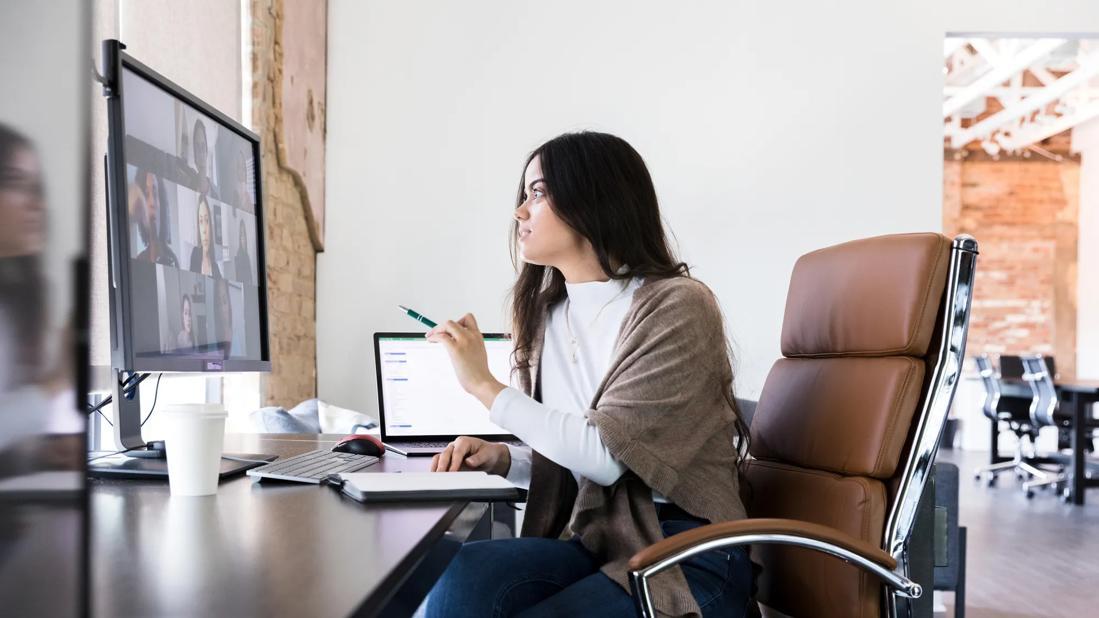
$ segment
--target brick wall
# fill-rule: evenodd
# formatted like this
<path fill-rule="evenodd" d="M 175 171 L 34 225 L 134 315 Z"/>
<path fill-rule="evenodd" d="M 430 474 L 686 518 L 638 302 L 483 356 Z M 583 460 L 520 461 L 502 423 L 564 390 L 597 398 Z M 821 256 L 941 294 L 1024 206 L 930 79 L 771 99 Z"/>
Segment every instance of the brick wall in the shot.
<path fill-rule="evenodd" d="M 1076 314 L 1076 249 L 1079 181 L 1079 163 L 1072 161 L 1017 160 L 1003 161 L 973 160 L 947 160 L 944 164 L 944 234 L 969 233 L 977 239 L 980 246 L 967 354 L 1044 353 L 1055 355 L 1059 374 L 1072 373 L 1075 365 Z"/>
<path fill-rule="evenodd" d="M 267 233 L 267 271 L 272 371 L 264 380 L 263 397 L 266 405 L 290 406 L 316 395 L 315 272 L 317 249 L 311 236 L 306 212 L 308 204 L 299 175 L 286 165 L 283 123 L 290 120 L 283 118 L 281 96 L 283 63 L 282 34 L 283 0 L 254 0 L 252 6 L 253 124 L 263 143 L 262 181 L 265 197 Z"/>

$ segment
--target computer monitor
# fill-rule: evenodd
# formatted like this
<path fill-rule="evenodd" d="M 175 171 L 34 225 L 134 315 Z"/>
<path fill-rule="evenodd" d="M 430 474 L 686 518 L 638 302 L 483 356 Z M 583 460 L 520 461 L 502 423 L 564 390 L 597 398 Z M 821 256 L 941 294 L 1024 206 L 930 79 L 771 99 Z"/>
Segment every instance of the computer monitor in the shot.
<path fill-rule="evenodd" d="M 106 160 L 111 297 L 112 368 L 118 373 L 116 439 L 124 448 L 142 445 L 133 383 L 137 372 L 220 372 L 265 371 L 270 369 L 264 241 L 263 195 L 260 184 L 260 143 L 257 135 L 124 52 L 124 44 L 112 39 L 103 43 L 103 77 L 109 120 L 108 152 Z"/>
<path fill-rule="evenodd" d="M 113 295 L 117 303 L 112 309 L 114 366 L 120 369 L 158 372 L 269 371 L 266 277 L 264 265 L 263 201 L 260 186 L 260 152 L 258 136 L 112 45 L 115 74 L 108 102 L 110 135 L 108 158 Z"/>

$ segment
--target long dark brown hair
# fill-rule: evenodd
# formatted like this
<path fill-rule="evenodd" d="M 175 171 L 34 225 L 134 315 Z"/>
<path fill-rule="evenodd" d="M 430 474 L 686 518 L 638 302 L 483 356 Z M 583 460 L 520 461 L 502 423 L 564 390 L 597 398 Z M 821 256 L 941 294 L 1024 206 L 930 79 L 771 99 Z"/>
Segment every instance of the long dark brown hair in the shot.
<path fill-rule="evenodd" d="M 1 318 L 10 322 L 11 332 L 15 335 L 17 348 L 13 357 L 18 360 L 18 368 L 15 376 L 0 376 L 0 385 L 7 381 L 16 384 L 23 384 L 35 381 L 39 376 L 43 356 L 41 348 L 45 337 L 47 322 L 45 307 L 46 301 L 46 284 L 41 268 L 41 256 L 37 254 L 0 258 L 0 307 L 6 315 Z M 22 149 L 35 150 L 31 140 L 6 124 L 0 123 L 0 174 L 5 174 L 11 158 Z"/>
<path fill-rule="evenodd" d="M 516 209 L 526 201 L 525 171 L 535 157 L 539 158 L 547 194 L 554 214 L 591 243 L 604 274 L 612 279 L 690 277 L 689 266 L 677 258 L 669 243 L 661 217 L 654 185 L 644 160 L 631 145 L 619 137 L 604 133 L 585 131 L 560 135 L 539 146 L 527 157 L 516 200 Z M 519 266 L 518 221 L 514 221 L 511 232 L 511 258 L 519 274 L 510 294 L 514 346 L 513 365 L 515 372 L 530 372 L 535 337 L 541 328 L 549 306 L 563 299 L 566 293 L 564 275 L 555 268 L 528 263 Z M 736 416 L 737 430 L 743 438 L 737 446 L 745 449 L 748 432 L 741 421 L 730 383 L 727 394 Z M 623 266 L 617 272 L 611 263 Z"/>

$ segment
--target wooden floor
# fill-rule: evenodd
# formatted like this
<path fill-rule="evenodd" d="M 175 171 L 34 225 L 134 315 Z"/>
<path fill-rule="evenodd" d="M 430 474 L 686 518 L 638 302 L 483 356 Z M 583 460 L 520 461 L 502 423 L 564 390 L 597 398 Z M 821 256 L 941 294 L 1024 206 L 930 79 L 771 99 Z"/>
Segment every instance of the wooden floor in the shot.
<path fill-rule="evenodd" d="M 968 528 L 966 616 L 971 618 L 1062 617 L 1099 616 L 1099 488 L 1089 490 L 1085 507 L 1066 504 L 1049 492 L 1039 491 L 1033 499 L 1027 501 L 1013 476 L 1001 474 L 996 486 L 991 488 L 973 479 L 973 469 L 988 462 L 988 453 L 943 450 L 939 455 L 940 461 L 951 461 L 960 467 L 960 523 Z M 946 594 L 947 616 L 952 616 L 953 594 Z"/>

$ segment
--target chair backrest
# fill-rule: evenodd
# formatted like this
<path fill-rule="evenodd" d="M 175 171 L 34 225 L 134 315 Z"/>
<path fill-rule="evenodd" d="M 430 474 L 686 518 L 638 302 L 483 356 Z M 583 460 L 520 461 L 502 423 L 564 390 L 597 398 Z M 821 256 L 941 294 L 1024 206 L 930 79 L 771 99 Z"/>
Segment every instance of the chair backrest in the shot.
<path fill-rule="evenodd" d="M 1046 365 L 1046 369 L 1052 380 L 1056 381 L 1057 373 L 1055 362 L 1055 357 L 1046 355 L 1042 357 Z"/>
<path fill-rule="evenodd" d="M 1001 380 L 1012 380 L 1019 381 L 1023 380 L 1026 370 L 1023 363 L 1023 357 L 1016 355 L 1001 355 L 999 358 L 999 372 Z"/>
<path fill-rule="evenodd" d="M 1026 371 L 1024 378 L 1033 390 L 1033 398 L 1030 410 L 1030 417 L 1035 427 L 1050 426 L 1058 425 L 1054 415 L 1058 405 L 1058 397 L 1052 373 L 1049 369 L 1047 359 L 1041 356 L 1024 357 L 1023 361 Z"/>
<path fill-rule="evenodd" d="M 753 457 L 745 465 L 749 516 L 787 518 L 827 525 L 888 550 L 906 570 L 908 540 L 964 357 L 976 244 L 969 236 L 952 241 L 940 234 L 907 234 L 863 239 L 812 252 L 799 259 L 792 274 L 782 330 L 782 355 L 768 375 L 751 425 Z M 833 557 L 790 546 L 756 546 L 751 556 L 763 566 L 758 601 L 791 616 L 877 616 L 883 611 L 880 581 Z"/>
<path fill-rule="evenodd" d="M 1056 378 L 1056 372 L 1055 357 L 1047 355 L 1001 355 L 999 358 L 1001 377 L 1006 380 L 1025 380 L 1029 371 L 1025 360 L 1036 356 L 1040 357 L 1046 365 L 1046 369 L 1052 378 Z"/>
<path fill-rule="evenodd" d="M 1024 363 L 1024 357 L 1017 355 L 1001 355 L 998 360 L 999 368 L 998 386 L 1000 395 L 997 401 L 996 411 L 1002 418 L 1006 417 L 1011 423 L 1013 429 L 1030 432 L 1032 428 L 1031 420 L 1032 410 L 1036 404 L 1036 396 L 1033 389 L 1026 379 L 1027 369 Z"/>
<path fill-rule="evenodd" d="M 1000 392 L 999 381 L 990 359 L 987 355 L 981 355 L 974 358 L 978 369 L 979 375 L 985 390 L 985 399 L 982 405 L 982 411 L 985 416 L 994 421 L 998 421 L 997 410 L 997 404 L 1000 397 Z"/>

